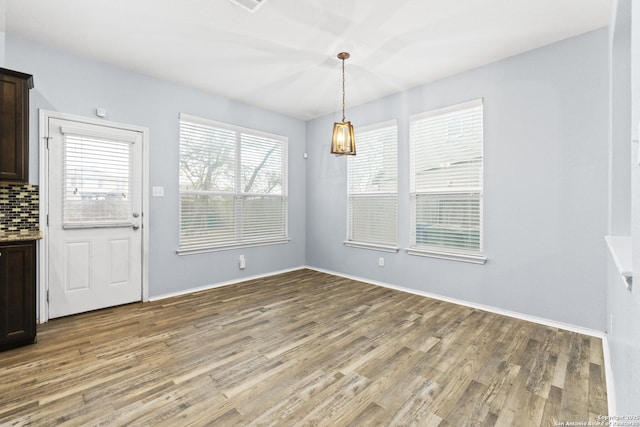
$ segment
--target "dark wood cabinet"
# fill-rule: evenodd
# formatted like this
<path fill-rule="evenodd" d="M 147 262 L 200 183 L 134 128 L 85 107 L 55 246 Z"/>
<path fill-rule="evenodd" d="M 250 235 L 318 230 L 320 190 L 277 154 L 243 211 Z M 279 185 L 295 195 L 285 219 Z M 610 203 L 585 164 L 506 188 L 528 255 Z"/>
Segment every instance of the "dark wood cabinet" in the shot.
<path fill-rule="evenodd" d="M 33 77 L 30 75 L 6 69 L 0 67 L 0 182 L 28 182 L 29 156 L 29 91 L 33 86 Z"/>
<path fill-rule="evenodd" d="M 35 287 L 36 255 L 35 241 L 22 242 L 0 243 L 0 350 L 4 350 L 27 344 L 34 343 L 36 339 Z"/>

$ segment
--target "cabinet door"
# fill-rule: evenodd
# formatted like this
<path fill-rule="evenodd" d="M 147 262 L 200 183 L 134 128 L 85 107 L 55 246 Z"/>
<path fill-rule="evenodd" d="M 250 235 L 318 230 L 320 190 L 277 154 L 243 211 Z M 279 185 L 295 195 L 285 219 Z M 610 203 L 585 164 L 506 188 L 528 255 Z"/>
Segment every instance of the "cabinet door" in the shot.
<path fill-rule="evenodd" d="M 0 348 L 19 343 L 30 343 L 35 341 L 35 242 L 29 242 L 7 245 L 0 245 Z"/>
<path fill-rule="evenodd" d="M 24 182 L 28 181 L 28 92 L 28 87 L 24 79 L 14 76 L 0 73 L 0 181 L 15 181 Z"/>

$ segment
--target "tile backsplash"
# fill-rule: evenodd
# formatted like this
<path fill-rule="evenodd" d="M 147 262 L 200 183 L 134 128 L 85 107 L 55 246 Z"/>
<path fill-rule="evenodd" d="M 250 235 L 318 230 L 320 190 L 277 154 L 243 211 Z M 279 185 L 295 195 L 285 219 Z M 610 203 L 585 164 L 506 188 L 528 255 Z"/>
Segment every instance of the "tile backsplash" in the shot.
<path fill-rule="evenodd" d="M 16 233 L 39 230 L 39 193 L 38 186 L 26 184 L 10 184 L 0 183 L 0 234 L 9 233 Z"/>

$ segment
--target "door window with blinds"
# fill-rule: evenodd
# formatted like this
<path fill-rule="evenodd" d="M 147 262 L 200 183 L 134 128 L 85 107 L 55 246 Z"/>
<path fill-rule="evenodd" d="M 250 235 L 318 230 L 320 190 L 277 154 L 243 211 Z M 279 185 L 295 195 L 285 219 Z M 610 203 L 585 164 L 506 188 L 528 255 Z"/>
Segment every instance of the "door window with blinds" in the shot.
<path fill-rule="evenodd" d="M 115 138 L 88 135 L 61 129 L 64 135 L 63 166 L 63 228 L 88 228 L 122 226 L 131 226 L 132 209 L 131 190 L 132 145 L 135 141 L 136 134 L 122 132 L 122 138 Z M 117 131 L 113 130 L 115 136 Z"/>
<path fill-rule="evenodd" d="M 397 123 L 393 121 L 379 124 L 358 130 L 356 136 L 358 151 L 357 155 L 348 158 L 348 228 L 346 245 L 373 247 L 379 247 L 380 249 L 397 250 Z"/>
<path fill-rule="evenodd" d="M 179 253 L 196 252 L 259 244 L 280 243 L 287 241 L 287 138 L 187 115 L 180 114 L 180 228 Z"/>
<path fill-rule="evenodd" d="M 485 259 L 482 253 L 483 144 L 483 105 L 481 99 L 417 115 L 410 117 L 410 197 L 412 217 L 411 222 L 411 247 L 408 253 L 429 255 L 480 263 L 484 263 Z"/>

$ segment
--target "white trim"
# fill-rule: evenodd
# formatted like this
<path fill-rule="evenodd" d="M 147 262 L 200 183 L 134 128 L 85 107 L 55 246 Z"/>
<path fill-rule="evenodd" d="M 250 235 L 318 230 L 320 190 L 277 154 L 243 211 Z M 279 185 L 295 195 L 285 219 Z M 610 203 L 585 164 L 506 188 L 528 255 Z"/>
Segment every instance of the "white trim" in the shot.
<path fill-rule="evenodd" d="M 145 127 L 142 132 L 142 145 L 143 143 L 142 156 L 143 167 L 142 176 L 142 214 L 141 212 L 143 245 L 142 252 L 142 301 L 145 302 L 149 300 L 149 255 L 150 243 L 149 239 L 150 229 L 149 215 L 150 217 L 149 198 L 149 173 L 150 169 L 149 164 L 149 129 Z"/>
<path fill-rule="evenodd" d="M 409 115 L 409 151 L 411 156 L 409 174 L 410 224 L 410 246 L 414 245 L 407 252 L 412 255 L 430 256 L 439 258 L 483 264 L 487 261 L 482 255 L 485 237 L 484 228 L 484 185 L 486 169 L 485 164 L 485 124 L 484 99 L 480 97 L 475 99 L 415 114 Z M 480 146 L 482 164 L 479 187 L 451 188 L 422 189 L 418 192 L 416 181 L 416 168 L 414 152 L 416 144 L 414 137 L 414 123 L 440 116 L 444 116 L 453 113 L 474 109 L 481 107 L 481 129 L 482 127 Z M 425 251 L 418 253 L 423 250 L 416 245 L 417 200 L 419 195 L 439 195 L 464 194 L 466 193 L 471 195 L 478 194 L 479 198 L 479 241 L 478 254 L 481 259 L 472 257 L 446 256 L 446 247 L 440 247 L 435 251 Z"/>
<path fill-rule="evenodd" d="M 163 294 L 149 298 L 149 301 L 156 301 L 160 300 L 194 293 L 231 285 L 253 280 L 260 279 L 277 275 L 305 269 L 312 269 L 303 265 L 298 267 L 295 267 L 262 274 L 254 275 L 217 283 L 206 285 L 166 294 Z"/>
<path fill-rule="evenodd" d="M 422 249 L 412 248 L 407 248 L 406 251 L 409 255 L 428 257 L 447 260 L 464 262 L 478 264 L 486 264 L 487 258 L 482 255 L 478 254 L 471 254 L 448 252 L 433 250 Z"/>
<path fill-rule="evenodd" d="M 156 301 L 226 286 L 285 273 L 307 269 L 359 281 L 370 284 L 448 302 L 518 319 L 553 327 L 602 339 L 604 364 L 608 404 L 608 415 L 617 415 L 613 374 L 607 334 L 601 331 L 585 328 L 578 326 L 497 308 L 480 304 L 472 303 L 466 301 L 389 284 L 364 278 L 340 273 L 330 270 L 305 265 L 303 266 L 226 281 L 153 297 L 149 298 L 149 301 Z"/>
<path fill-rule="evenodd" d="M 60 127 L 60 132 L 63 134 L 68 134 L 80 137 L 92 136 L 92 137 L 110 140 L 112 142 L 123 144 L 134 144 L 137 139 L 137 134 L 132 134 L 130 130 L 125 130 L 121 128 L 111 127 L 107 122 L 106 126 L 110 129 L 101 130 L 97 130 L 92 126 L 87 126 L 83 123 L 74 123 L 72 124 L 66 124 Z M 105 127 L 104 123 L 102 126 Z"/>
<path fill-rule="evenodd" d="M 266 132 L 264 131 L 246 127 L 224 122 L 217 121 L 209 119 L 191 115 L 184 113 L 179 113 L 179 120 L 207 126 L 220 128 L 241 133 L 249 133 L 253 135 L 279 140 L 279 141 L 288 143 L 288 138 L 287 136 Z"/>
<path fill-rule="evenodd" d="M 604 237 L 610 251 L 615 264 L 620 274 L 626 277 L 632 277 L 633 274 L 632 269 L 632 236 L 606 236 Z"/>
<path fill-rule="evenodd" d="M 398 119 L 391 119 L 389 120 L 372 124 L 364 126 L 359 126 L 358 128 L 358 132 L 362 133 L 364 132 L 368 132 L 395 126 L 397 131 L 398 121 Z"/>
<path fill-rule="evenodd" d="M 83 223 L 75 222 L 63 223 L 62 229 L 85 229 L 108 228 L 129 228 L 134 224 L 128 220 L 123 221 L 115 221 L 111 222 L 105 221 L 87 222 Z"/>
<path fill-rule="evenodd" d="M 233 186 L 233 191 L 218 191 L 184 190 L 180 185 L 179 194 L 179 239 L 176 251 L 177 255 L 185 255 L 245 247 L 273 244 L 283 244 L 289 242 L 289 202 L 288 173 L 289 137 L 223 122 L 216 121 L 183 113 L 178 113 L 180 136 L 179 141 L 180 160 L 184 146 L 183 135 L 186 126 L 194 125 L 204 127 L 212 131 L 221 130 L 235 133 L 234 173 Z M 200 243 L 191 238 L 183 242 L 182 205 L 182 197 L 196 194 L 217 195 L 232 198 L 235 208 L 233 224 L 234 239 L 218 242 L 211 238 L 202 239 L 206 241 Z M 280 194 L 247 193 L 243 191 L 241 183 L 242 155 L 242 136 L 264 138 L 279 143 L 282 151 L 281 168 L 282 181 Z M 284 225 L 284 232 L 277 236 L 260 236 L 254 239 L 243 239 L 242 220 L 244 200 L 253 197 L 265 197 L 269 198 L 280 199 L 286 207 L 282 214 Z M 182 171 L 178 170 L 178 179 L 181 179 Z"/>
<path fill-rule="evenodd" d="M 598 338 L 602 339 L 604 364 L 608 404 L 608 415 L 617 415 L 615 400 L 614 382 L 607 334 L 601 331 L 591 329 L 538 317 L 501 309 L 494 307 L 475 303 L 403 287 L 350 275 L 343 274 L 330 270 L 305 265 L 297 267 L 226 281 L 153 297 L 148 301 L 156 301 L 235 284 L 304 269 L 320 272 L 359 281 L 370 284 L 430 298 L 448 302 L 518 319 Z"/>
<path fill-rule="evenodd" d="M 399 186 L 398 173 L 398 119 L 392 119 L 383 122 L 379 122 L 359 128 L 356 132 L 356 138 L 360 138 L 364 137 L 366 142 L 368 134 L 378 131 L 388 131 L 393 133 L 393 136 L 395 161 L 393 166 L 394 170 L 395 187 L 393 191 L 386 190 L 382 191 L 353 191 L 351 187 L 354 170 L 361 169 L 353 162 L 358 162 L 357 158 L 352 156 L 347 160 L 346 206 L 347 210 L 346 239 L 343 243 L 346 246 L 360 248 L 379 250 L 389 252 L 398 252 L 397 241 L 398 228 L 397 219 Z M 354 201 L 360 199 L 390 198 L 388 197 L 394 197 L 396 216 L 393 226 L 395 229 L 395 235 L 393 240 L 382 244 L 375 244 L 356 241 L 351 239 L 354 233 L 354 221 L 358 222 L 354 215 Z M 382 165 L 380 170 L 387 170 Z"/>
<path fill-rule="evenodd" d="M 431 110 L 410 115 L 409 117 L 409 121 L 415 120 L 419 120 L 449 113 L 456 112 L 477 107 L 483 106 L 483 97 L 468 101 Z"/>
<path fill-rule="evenodd" d="M 352 241 L 346 240 L 348 241 L 343 241 L 343 244 L 348 247 L 360 248 L 380 251 L 387 252 L 396 253 L 399 251 L 399 247 L 395 246 L 387 245 L 376 244 L 363 242 Z"/>
<path fill-rule="evenodd" d="M 615 386 L 613 370 L 611 362 L 611 358 L 608 337 L 606 334 L 602 337 L 603 353 L 606 384 L 608 408 L 608 415 L 613 416 L 617 415 L 617 411 L 615 390 Z"/>
<path fill-rule="evenodd" d="M 404 287 L 351 275 L 344 274 L 330 270 L 310 266 L 306 266 L 308 269 L 349 279 L 387 288 L 443 301 L 452 303 L 514 318 L 539 324 L 602 339 L 606 338 L 605 332 L 557 321 L 512 311 L 477 303 L 467 301 Z"/>
<path fill-rule="evenodd" d="M 39 147 L 39 227 L 44 230 L 42 239 L 38 241 L 38 292 L 39 296 L 38 301 L 39 308 L 38 313 L 38 320 L 41 324 L 48 321 L 48 305 L 46 299 L 46 293 L 48 289 L 48 270 L 47 265 L 48 253 L 47 218 L 48 194 L 47 190 L 48 164 L 48 152 L 47 148 L 48 138 L 48 111 L 39 109 L 39 134 L 37 138 Z"/>
<path fill-rule="evenodd" d="M 605 240 L 612 258 L 617 269 L 620 274 L 625 287 L 628 291 L 632 290 L 633 277 L 632 262 L 632 236 L 604 236 Z"/>
<path fill-rule="evenodd" d="M 49 321 L 48 305 L 46 299 L 46 294 L 49 288 L 47 264 L 48 258 L 48 235 L 46 221 L 48 209 L 48 152 L 47 148 L 49 119 L 57 119 L 77 122 L 83 124 L 89 124 L 110 127 L 114 129 L 124 129 L 140 133 L 142 138 L 142 206 L 142 288 L 141 301 L 148 301 L 149 295 L 149 207 L 148 195 L 149 171 L 149 128 L 125 123 L 121 123 L 47 110 L 39 109 L 39 196 L 40 227 L 46 228 L 42 239 L 38 242 L 39 258 L 39 277 L 38 281 L 39 303 L 39 314 L 38 319 L 41 324 Z"/>

